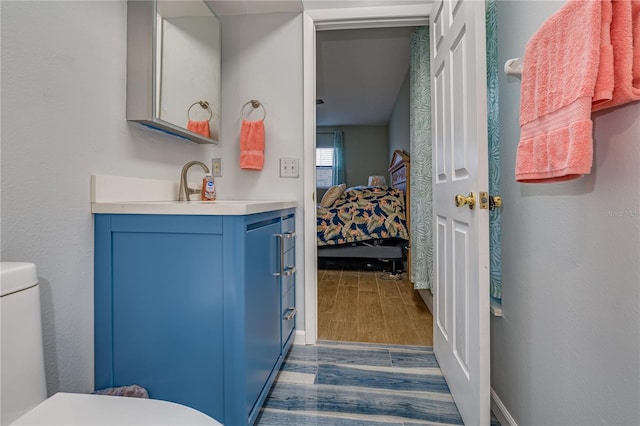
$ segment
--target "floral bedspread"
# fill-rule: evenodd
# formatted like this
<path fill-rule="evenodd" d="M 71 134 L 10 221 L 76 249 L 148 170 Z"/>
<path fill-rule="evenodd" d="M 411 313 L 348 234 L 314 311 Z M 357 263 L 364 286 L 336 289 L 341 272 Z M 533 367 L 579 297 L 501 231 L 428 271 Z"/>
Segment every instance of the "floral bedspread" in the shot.
<path fill-rule="evenodd" d="M 391 238 L 408 239 L 408 233 L 406 221 L 404 197 L 402 191 L 394 188 L 382 187 L 361 187 L 348 188 L 331 208 L 317 207 L 317 246 L 336 245 L 378 239 L 387 239 Z"/>

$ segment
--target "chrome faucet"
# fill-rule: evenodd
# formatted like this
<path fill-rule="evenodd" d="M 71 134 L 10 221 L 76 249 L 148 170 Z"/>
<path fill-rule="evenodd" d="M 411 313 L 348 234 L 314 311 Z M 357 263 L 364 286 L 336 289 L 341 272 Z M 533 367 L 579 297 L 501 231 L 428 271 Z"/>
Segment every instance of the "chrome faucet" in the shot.
<path fill-rule="evenodd" d="M 181 173 L 179 188 L 178 201 L 190 201 L 190 194 L 196 194 L 200 192 L 200 189 L 193 189 L 188 187 L 187 178 L 187 173 L 190 168 L 194 165 L 200 165 L 206 174 L 210 172 L 209 168 L 203 163 L 199 161 L 190 161 L 183 166 Z"/>

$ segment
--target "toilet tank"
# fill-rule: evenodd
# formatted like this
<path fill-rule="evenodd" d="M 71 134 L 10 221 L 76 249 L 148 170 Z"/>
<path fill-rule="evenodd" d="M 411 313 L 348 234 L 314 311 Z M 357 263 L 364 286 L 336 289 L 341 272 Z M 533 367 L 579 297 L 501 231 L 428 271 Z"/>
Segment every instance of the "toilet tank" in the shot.
<path fill-rule="evenodd" d="M 33 263 L 13 262 L 0 262 L 0 322 L 2 341 L 0 347 L 0 424 L 7 425 L 47 398 L 44 365 L 39 289 L 36 268 Z"/>

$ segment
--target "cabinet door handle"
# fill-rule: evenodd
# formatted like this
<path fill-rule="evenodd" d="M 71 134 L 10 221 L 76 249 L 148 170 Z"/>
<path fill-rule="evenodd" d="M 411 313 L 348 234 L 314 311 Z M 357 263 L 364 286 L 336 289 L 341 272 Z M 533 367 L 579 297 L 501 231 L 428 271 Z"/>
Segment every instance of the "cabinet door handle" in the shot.
<path fill-rule="evenodd" d="M 279 242 L 279 247 L 280 251 L 279 256 L 279 271 L 274 273 L 273 275 L 277 277 L 281 276 L 284 270 L 284 234 L 274 234 L 275 237 L 278 238 Z"/>
<path fill-rule="evenodd" d="M 283 315 L 283 320 L 289 321 L 295 317 L 297 311 L 296 307 L 290 307 L 286 310 L 288 311 Z"/>
<path fill-rule="evenodd" d="M 280 256 L 280 260 L 279 271 L 272 274 L 277 277 L 284 276 L 288 276 L 292 275 L 295 271 L 295 266 L 290 266 L 285 268 L 284 263 L 284 256 L 285 258 L 284 249 L 284 239 L 290 239 L 295 237 L 295 232 L 290 232 L 288 233 L 282 233 L 274 234 L 275 237 L 279 239 Z"/>

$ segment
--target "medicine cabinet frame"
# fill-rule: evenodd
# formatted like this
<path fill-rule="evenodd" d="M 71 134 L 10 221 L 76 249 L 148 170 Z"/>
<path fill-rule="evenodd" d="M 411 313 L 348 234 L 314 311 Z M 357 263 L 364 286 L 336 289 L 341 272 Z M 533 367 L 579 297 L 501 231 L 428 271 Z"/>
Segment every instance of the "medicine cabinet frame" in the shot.
<path fill-rule="evenodd" d="M 186 129 L 186 125 L 189 118 L 189 105 L 184 106 L 184 127 L 164 120 L 160 118 L 157 86 L 159 77 L 159 73 L 156 66 L 156 58 L 158 54 L 157 27 L 157 0 L 128 0 L 127 5 L 127 92 L 126 119 L 200 144 L 208 144 L 219 145 L 220 125 L 220 63 L 217 64 L 218 76 L 211 76 L 212 80 L 217 77 L 215 99 L 193 99 L 194 102 L 207 101 L 213 114 L 210 124 L 212 137 L 208 138 Z M 218 20 L 218 40 L 220 43 L 219 24 Z M 212 15 L 218 19 L 216 15 L 211 10 Z M 220 48 L 218 48 L 218 57 L 220 57 Z M 196 105 L 194 109 L 201 109 Z M 210 8 L 203 2 L 206 7 Z"/>

